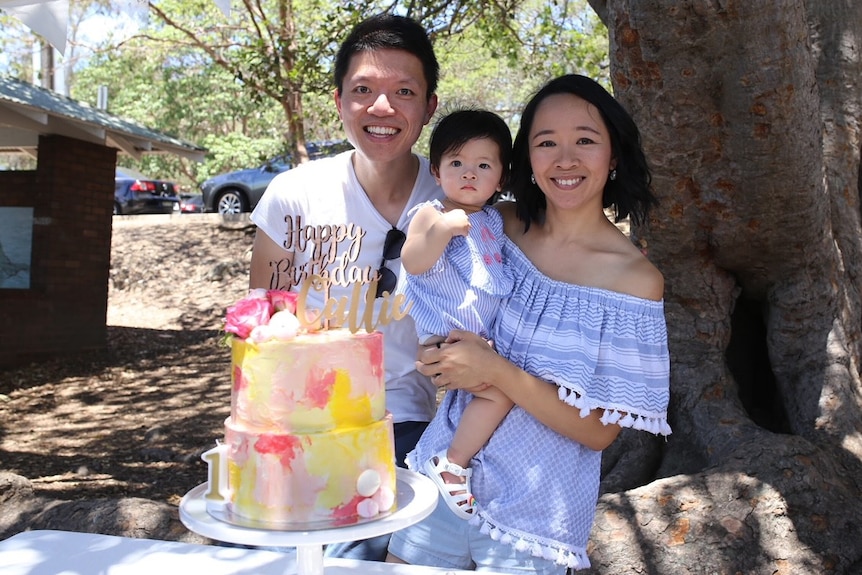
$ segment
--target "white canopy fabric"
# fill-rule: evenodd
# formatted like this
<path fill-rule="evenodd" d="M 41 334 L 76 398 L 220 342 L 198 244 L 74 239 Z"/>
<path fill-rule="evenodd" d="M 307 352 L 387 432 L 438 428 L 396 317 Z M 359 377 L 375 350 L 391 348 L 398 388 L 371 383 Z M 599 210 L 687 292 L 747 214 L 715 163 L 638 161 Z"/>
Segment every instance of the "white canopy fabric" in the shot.
<path fill-rule="evenodd" d="M 42 36 L 56 49 L 63 55 L 65 51 L 69 11 L 69 0 L 0 0 L 0 9 L 8 14 L 17 18 L 34 32 Z"/>
<path fill-rule="evenodd" d="M 56 49 L 65 56 L 69 10 L 69 0 L 0 0 L 0 9 L 10 15 L 15 17 L 37 34 L 41 35 Z M 225 16 L 229 16 L 231 0 L 213 0 Z"/>
<path fill-rule="evenodd" d="M 230 16 L 231 6 L 230 8 L 231 0 L 214 0 L 215 3 L 225 16 L 228 17 Z"/>

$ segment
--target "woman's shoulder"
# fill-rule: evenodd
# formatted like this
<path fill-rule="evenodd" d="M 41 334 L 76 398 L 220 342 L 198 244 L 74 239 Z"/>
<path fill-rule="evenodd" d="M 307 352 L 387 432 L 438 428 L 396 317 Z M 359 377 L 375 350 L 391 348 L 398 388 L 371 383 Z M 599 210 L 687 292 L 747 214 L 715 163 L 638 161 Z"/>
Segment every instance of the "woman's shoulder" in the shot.
<path fill-rule="evenodd" d="M 614 234 L 614 241 L 609 245 L 606 257 L 608 272 L 607 278 L 608 284 L 606 288 L 644 299 L 659 301 L 663 298 L 664 288 L 664 278 L 660 271 L 627 236 L 621 232 Z"/>
<path fill-rule="evenodd" d="M 634 296 L 646 299 L 658 301 L 662 299 L 664 294 L 664 279 L 662 274 L 659 269 L 642 254 L 632 255 L 632 261 L 629 267 L 629 273 L 626 280 L 627 292 Z"/>

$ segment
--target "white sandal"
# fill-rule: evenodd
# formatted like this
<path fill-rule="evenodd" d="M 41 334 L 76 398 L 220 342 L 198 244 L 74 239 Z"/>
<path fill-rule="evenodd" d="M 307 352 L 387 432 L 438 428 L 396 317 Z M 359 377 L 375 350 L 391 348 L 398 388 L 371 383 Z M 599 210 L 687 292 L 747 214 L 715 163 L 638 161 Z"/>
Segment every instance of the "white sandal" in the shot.
<path fill-rule="evenodd" d="M 425 462 L 424 470 L 436 485 L 441 493 L 448 507 L 460 518 L 467 520 L 472 519 L 476 501 L 471 492 L 470 485 L 471 469 L 465 469 L 460 466 L 449 461 L 444 450 Z M 441 472 L 447 472 L 459 477 L 466 477 L 465 483 L 446 483 L 443 479 Z M 433 463 L 436 458 L 437 464 Z"/>

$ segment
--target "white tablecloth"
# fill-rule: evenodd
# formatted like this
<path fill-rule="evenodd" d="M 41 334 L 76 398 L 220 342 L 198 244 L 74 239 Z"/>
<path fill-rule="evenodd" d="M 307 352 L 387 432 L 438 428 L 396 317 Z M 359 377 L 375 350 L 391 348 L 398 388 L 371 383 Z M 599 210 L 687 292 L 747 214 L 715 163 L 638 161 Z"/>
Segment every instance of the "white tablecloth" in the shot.
<path fill-rule="evenodd" d="M 283 575 L 296 573 L 295 556 L 290 553 L 182 543 L 50 530 L 41 530 L 20 533 L 0 542 L 0 574 L 7 575 Z M 467 575 L 473 572 L 425 567 L 326 558 L 324 565 L 325 575 L 447 575 Z"/>

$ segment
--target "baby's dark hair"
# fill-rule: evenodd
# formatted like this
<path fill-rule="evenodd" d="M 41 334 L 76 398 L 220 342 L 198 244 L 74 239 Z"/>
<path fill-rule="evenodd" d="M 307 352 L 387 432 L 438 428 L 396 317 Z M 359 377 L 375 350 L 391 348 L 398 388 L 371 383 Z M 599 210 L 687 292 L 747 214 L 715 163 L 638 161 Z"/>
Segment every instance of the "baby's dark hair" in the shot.
<path fill-rule="evenodd" d="M 495 113 L 486 110 L 470 109 L 461 109 L 447 114 L 437 121 L 433 130 L 430 141 L 429 159 L 432 167 L 439 168 L 444 154 L 459 151 L 469 140 L 486 138 L 496 143 L 499 150 L 502 167 L 501 185 L 507 183 L 509 178 L 512 155 L 512 138 L 510 129 L 503 119 Z"/>

